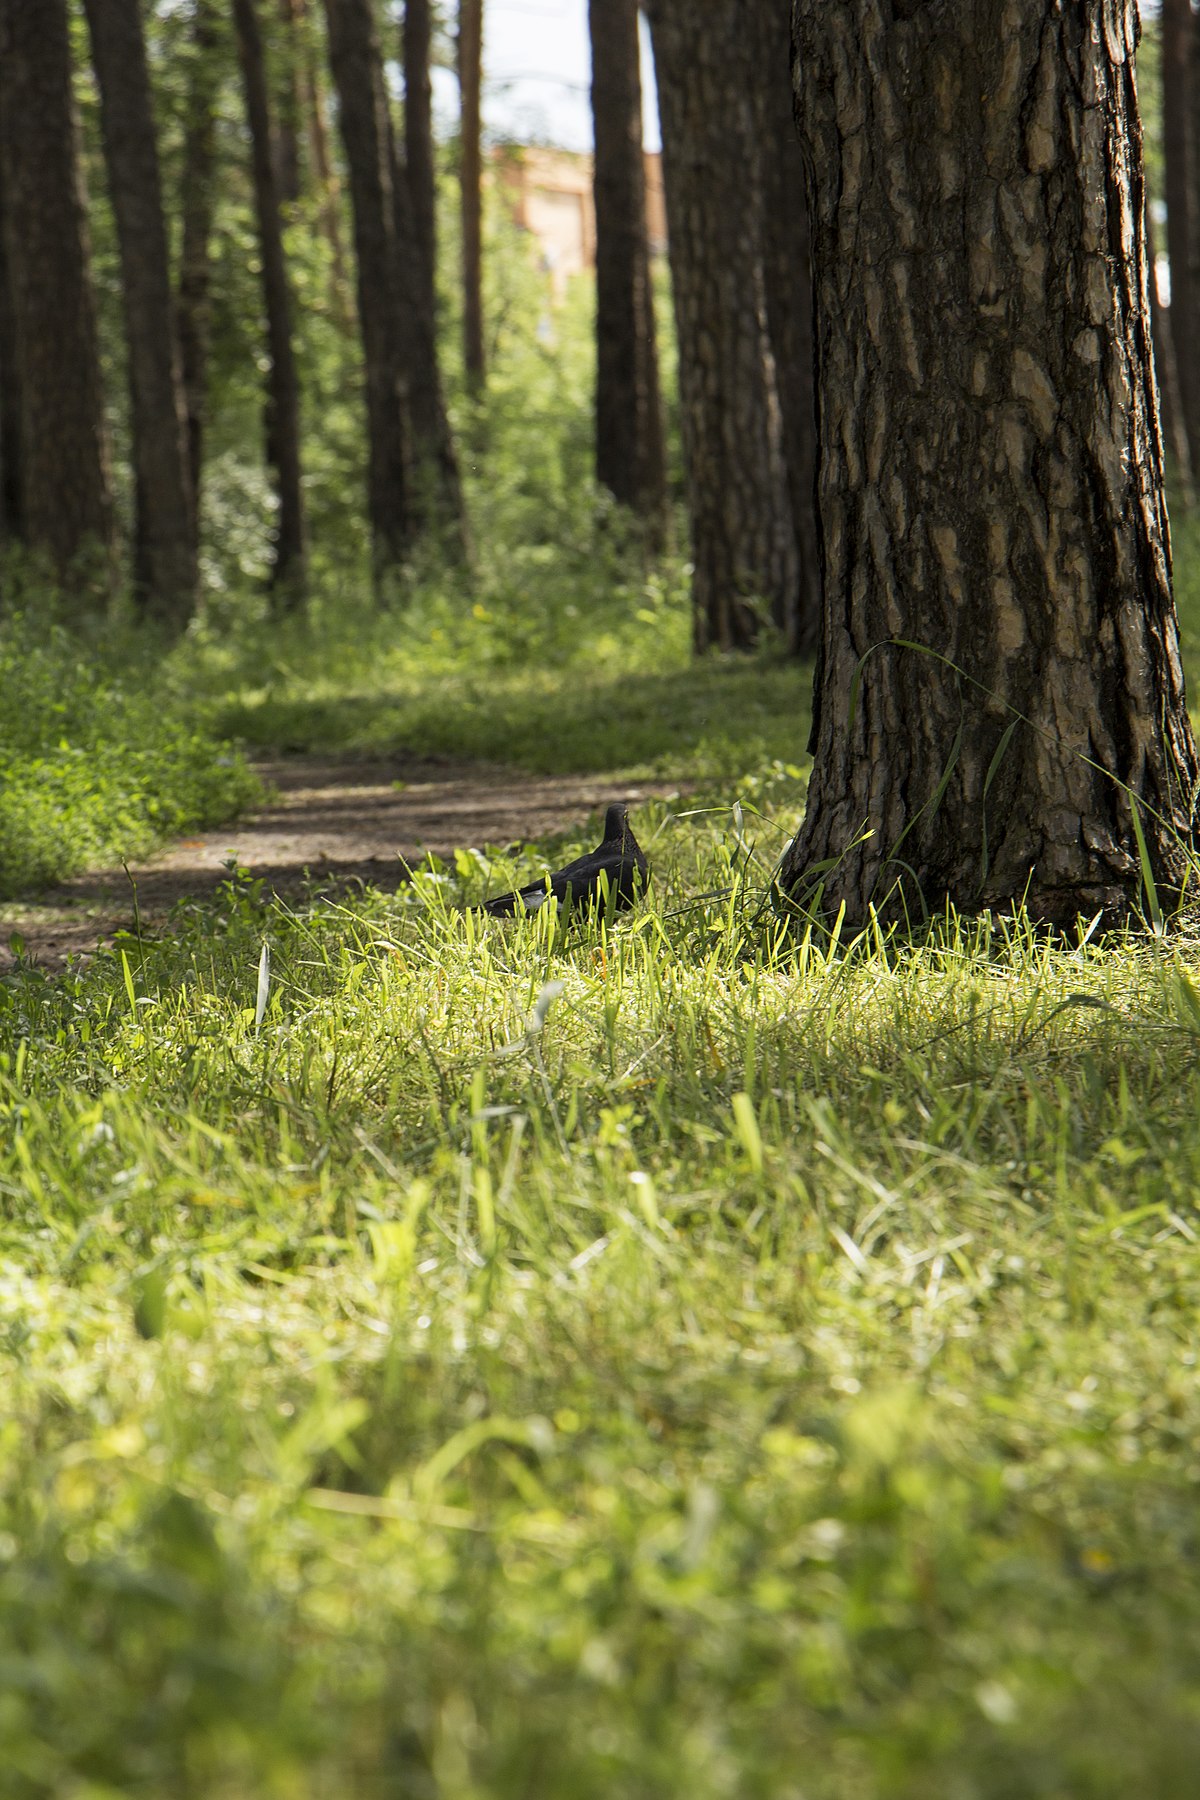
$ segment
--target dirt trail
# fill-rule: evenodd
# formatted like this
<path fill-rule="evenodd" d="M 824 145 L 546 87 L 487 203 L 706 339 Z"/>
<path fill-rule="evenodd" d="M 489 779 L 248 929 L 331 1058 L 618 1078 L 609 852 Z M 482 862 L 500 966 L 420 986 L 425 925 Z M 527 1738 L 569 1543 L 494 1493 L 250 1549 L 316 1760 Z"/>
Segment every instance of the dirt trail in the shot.
<path fill-rule="evenodd" d="M 358 880 L 392 891 L 405 879 L 405 864 L 418 862 L 429 850 L 445 858 L 457 848 L 531 840 L 566 827 L 615 798 L 637 801 L 679 791 L 669 783 L 647 783 L 615 792 L 610 782 L 587 776 L 537 776 L 505 768 L 437 759 L 398 758 L 381 761 L 304 757 L 258 764 L 272 796 L 261 809 L 234 823 L 176 843 L 129 868 L 93 870 L 31 898 L 0 905 L 0 969 L 12 963 L 7 941 L 14 930 L 24 938 L 25 954 L 48 968 L 90 951 L 116 931 L 134 925 L 133 876 L 143 927 L 159 925 L 178 900 L 209 897 L 226 877 L 230 856 L 285 900 L 339 893 Z"/>

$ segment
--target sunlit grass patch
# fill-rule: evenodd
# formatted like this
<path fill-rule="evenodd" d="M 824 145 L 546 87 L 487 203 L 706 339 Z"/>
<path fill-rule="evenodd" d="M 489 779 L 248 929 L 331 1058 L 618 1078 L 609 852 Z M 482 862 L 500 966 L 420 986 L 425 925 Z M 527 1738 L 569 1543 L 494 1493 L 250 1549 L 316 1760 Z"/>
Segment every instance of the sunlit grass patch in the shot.
<path fill-rule="evenodd" d="M 1200 1670 L 1193 1540 L 1200 1407 L 1191 1324 L 1200 1295 L 1200 1118 L 1189 938 L 1055 944 L 1022 925 L 948 921 L 923 944 L 838 943 L 784 929 L 763 896 L 791 798 L 776 812 L 638 813 L 656 876 L 649 898 L 613 931 L 585 932 L 548 914 L 504 924 L 461 910 L 486 877 L 476 862 L 424 872 L 406 893 L 292 915 L 231 888 L 223 909 L 55 982 L 26 970 L 1 990 L 0 1295 L 7 1349 L 0 1622 L 31 1674 L 3 1718 L 8 1759 L 32 1794 L 89 1781 L 161 1791 L 526 1793 L 606 1795 L 766 1793 L 828 1796 L 929 1793 L 970 1777 L 973 1792 L 1188 1793 L 1196 1748 L 1189 1704 Z"/>
<path fill-rule="evenodd" d="M 27 890 L 101 861 L 138 854 L 163 837 L 219 821 L 245 806 L 261 789 L 241 754 L 212 730 L 211 715 L 193 702 L 183 685 L 159 668 L 152 645 L 119 631 L 73 629 L 44 618 L 11 613 L 0 620 L 0 682 L 5 698 L 0 721 L 0 898 Z"/>

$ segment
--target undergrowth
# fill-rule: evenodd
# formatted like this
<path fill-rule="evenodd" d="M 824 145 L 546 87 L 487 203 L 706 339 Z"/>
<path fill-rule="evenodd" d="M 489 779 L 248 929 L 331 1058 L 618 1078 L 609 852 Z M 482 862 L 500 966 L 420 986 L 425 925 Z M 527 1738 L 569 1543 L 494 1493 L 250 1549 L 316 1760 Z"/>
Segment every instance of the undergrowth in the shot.
<path fill-rule="evenodd" d="M 163 837 L 230 818 L 261 790 L 244 757 L 214 730 L 211 719 L 161 667 L 152 645 L 120 631 L 90 633 L 23 612 L 0 613 L 0 826 L 0 898 L 62 878 L 94 864 L 144 852 Z"/>

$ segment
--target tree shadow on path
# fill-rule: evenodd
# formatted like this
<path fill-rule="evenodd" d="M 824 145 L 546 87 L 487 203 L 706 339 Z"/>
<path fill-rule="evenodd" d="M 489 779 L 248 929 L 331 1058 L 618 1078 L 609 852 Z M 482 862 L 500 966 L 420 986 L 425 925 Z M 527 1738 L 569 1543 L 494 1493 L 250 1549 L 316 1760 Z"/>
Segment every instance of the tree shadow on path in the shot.
<path fill-rule="evenodd" d="M 678 793 L 678 784 L 648 782 L 614 792 L 611 778 L 578 775 L 544 776 L 496 766 L 410 756 L 376 759 L 294 757 L 258 764 L 270 797 L 246 818 L 178 842 L 130 866 L 90 871 L 1 910 L 0 970 L 14 961 L 7 941 L 14 931 L 24 940 L 22 955 L 48 967 L 61 966 L 69 956 L 86 954 L 119 930 L 156 929 L 179 901 L 210 899 L 230 876 L 230 861 L 264 883 L 264 891 L 292 903 L 345 894 L 359 883 L 394 892 L 429 853 L 448 859 L 457 848 L 496 846 L 537 839 L 579 823 L 617 798 L 631 802 Z"/>

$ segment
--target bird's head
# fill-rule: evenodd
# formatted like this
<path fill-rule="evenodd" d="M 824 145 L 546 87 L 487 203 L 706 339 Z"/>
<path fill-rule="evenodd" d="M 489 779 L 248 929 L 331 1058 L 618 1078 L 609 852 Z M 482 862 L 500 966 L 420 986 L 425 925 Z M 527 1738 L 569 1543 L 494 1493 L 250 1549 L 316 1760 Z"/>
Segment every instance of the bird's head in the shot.
<path fill-rule="evenodd" d="M 611 842 L 623 838 L 629 831 L 627 806 L 622 803 L 615 803 L 608 806 L 605 817 L 604 842 Z"/>

